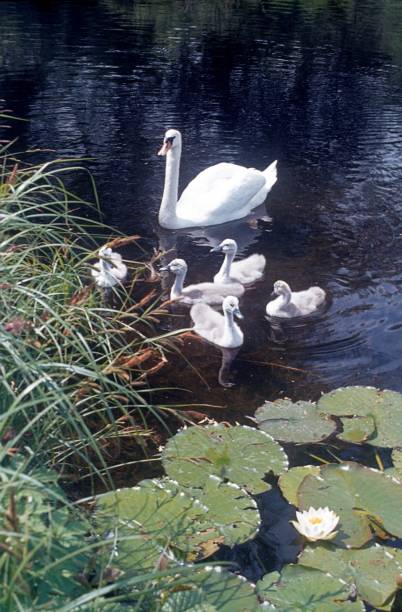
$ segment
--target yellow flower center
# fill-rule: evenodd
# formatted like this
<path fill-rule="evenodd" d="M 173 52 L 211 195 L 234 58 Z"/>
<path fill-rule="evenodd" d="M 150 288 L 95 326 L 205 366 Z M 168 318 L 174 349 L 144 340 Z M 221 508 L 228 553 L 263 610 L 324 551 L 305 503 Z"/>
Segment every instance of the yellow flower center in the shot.
<path fill-rule="evenodd" d="M 314 517 L 309 519 L 309 522 L 314 525 L 322 523 L 322 518 L 318 517 Z"/>

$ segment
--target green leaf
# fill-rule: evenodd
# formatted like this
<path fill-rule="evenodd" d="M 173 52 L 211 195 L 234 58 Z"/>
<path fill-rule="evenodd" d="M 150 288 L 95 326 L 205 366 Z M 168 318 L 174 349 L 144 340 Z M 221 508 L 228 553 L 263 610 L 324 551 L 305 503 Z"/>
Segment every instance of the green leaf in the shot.
<path fill-rule="evenodd" d="M 289 502 L 295 506 L 298 506 L 298 502 L 297 493 L 300 486 L 305 477 L 310 474 L 316 475 L 320 474 L 320 466 L 305 465 L 307 466 L 297 466 L 292 468 L 287 472 L 281 475 L 279 478 L 278 484 L 283 494 Z"/>
<path fill-rule="evenodd" d="M 177 591 L 169 595 L 162 607 L 160 612 L 241 612 L 258 610 L 259 606 L 256 594 L 250 584 L 244 579 L 219 567 L 207 567 L 200 571 L 195 573 L 191 580 L 186 577 L 185 583 L 176 587 Z"/>
<path fill-rule="evenodd" d="M 312 569 L 297 565 L 291 564 L 285 566 L 278 580 L 278 573 L 267 574 L 257 585 L 258 592 L 263 598 L 282 612 L 360 612 L 365 609 L 361 603 L 348 601 L 349 593 L 349 588 L 345 583 L 334 577 L 316 569 Z"/>
<path fill-rule="evenodd" d="M 341 464 L 331 464 L 320 467 L 320 475 L 309 475 L 304 478 L 298 490 L 299 507 L 305 509 L 326 505 L 340 516 L 337 536 L 333 541 L 337 546 L 353 547 L 358 548 L 367 543 L 372 537 L 370 524 L 374 522 L 387 532 L 398 537 L 402 537 L 402 524 L 400 520 L 400 510 L 402 506 L 402 488 L 401 484 L 379 471 L 365 467 L 353 462 L 349 462 Z"/>
<path fill-rule="evenodd" d="M 190 559 L 199 554 L 202 558 L 202 546 L 206 541 L 222 538 L 218 530 L 209 524 L 205 527 L 207 523 L 207 508 L 178 488 L 177 484 L 166 481 L 148 480 L 135 487 L 121 489 L 101 495 L 97 498 L 96 513 L 98 528 L 108 534 L 117 525 L 115 537 L 115 561 L 118 566 L 126 571 L 133 569 L 137 571 L 151 568 L 157 565 L 162 555 L 168 557 L 173 555 Z"/>
<path fill-rule="evenodd" d="M 374 431 L 369 435 L 367 442 L 372 445 L 393 448 L 401 445 L 402 435 L 402 394 L 390 390 L 381 391 L 375 388 L 363 387 L 345 387 L 322 396 L 318 402 L 318 410 L 326 414 L 340 416 L 350 416 L 371 417 L 375 423 Z"/>
<path fill-rule="evenodd" d="M 323 395 L 319 400 L 317 404 L 319 411 L 328 415 L 343 416 L 371 416 L 379 399 L 379 394 L 378 390 L 372 387 L 353 386 L 340 388 Z"/>
<path fill-rule="evenodd" d="M 211 474 L 234 483 L 253 493 L 258 493 L 268 490 L 270 486 L 261 479 L 271 471 L 275 474 L 280 474 L 287 470 L 288 464 L 286 455 L 281 447 L 268 434 L 246 426 L 225 427 L 223 424 L 203 427 L 195 426 L 184 429 L 169 440 L 162 454 L 162 462 L 169 477 L 175 479 L 182 485 L 187 486 L 202 487 Z"/>
<path fill-rule="evenodd" d="M 341 417 L 340 419 L 344 430 L 336 436 L 342 440 L 357 444 L 365 442 L 370 436 L 372 436 L 375 430 L 375 423 L 373 418 L 369 416 L 370 417 Z"/>
<path fill-rule="evenodd" d="M 336 429 L 336 423 L 332 420 L 320 415 L 315 404 L 305 401 L 301 401 L 294 403 L 289 400 L 285 399 L 272 402 L 266 402 L 256 411 L 255 415 L 259 428 L 268 433 L 275 439 L 285 442 L 304 443 L 312 443 L 322 441 L 332 434 Z"/>
<path fill-rule="evenodd" d="M 241 543 L 255 536 L 260 526 L 260 517 L 256 502 L 246 492 L 237 485 L 231 482 L 225 483 L 218 477 L 211 475 L 206 482 L 203 489 L 193 489 L 189 490 L 193 497 L 197 498 L 204 506 L 208 508 L 208 524 L 218 530 L 224 537 L 224 543 L 230 546 Z"/>
<path fill-rule="evenodd" d="M 255 536 L 260 524 L 260 516 L 255 502 L 246 492 L 236 485 L 224 482 L 216 476 L 209 476 L 203 489 L 187 489 L 168 479 L 142 481 L 138 487 L 122 489 L 99 496 L 97 500 L 96 512 L 98 527 L 107 533 L 117 522 L 119 527 L 116 537 L 117 565 L 126 571 L 131 568 L 147 569 L 156 565 L 163 559 L 167 562 L 172 555 L 190 561 L 202 559 L 214 553 L 223 542 L 229 545 L 241 543 Z"/>
<path fill-rule="evenodd" d="M 328 572 L 351 585 L 355 585 L 358 596 L 375 608 L 379 608 L 390 611 L 397 588 L 397 581 L 402 573 L 402 550 L 377 545 L 357 550 L 337 548 L 329 544 L 310 546 L 306 547 L 299 559 L 299 564 Z"/>

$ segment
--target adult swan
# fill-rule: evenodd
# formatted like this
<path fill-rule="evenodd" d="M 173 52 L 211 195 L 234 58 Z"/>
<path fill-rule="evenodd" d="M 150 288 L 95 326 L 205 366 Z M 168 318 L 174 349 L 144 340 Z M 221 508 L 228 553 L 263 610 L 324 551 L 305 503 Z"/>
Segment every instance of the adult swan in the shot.
<path fill-rule="evenodd" d="M 262 172 L 255 169 L 224 162 L 211 166 L 200 173 L 187 185 L 178 202 L 178 190 L 179 172 L 182 143 L 181 133 L 177 130 L 169 129 L 165 134 L 164 141 L 158 155 L 166 155 L 166 169 L 163 195 L 159 213 L 159 222 L 161 226 L 170 229 L 215 225 L 242 218 L 248 215 L 254 208 L 263 203 L 268 193 L 277 180 L 276 160 Z"/>

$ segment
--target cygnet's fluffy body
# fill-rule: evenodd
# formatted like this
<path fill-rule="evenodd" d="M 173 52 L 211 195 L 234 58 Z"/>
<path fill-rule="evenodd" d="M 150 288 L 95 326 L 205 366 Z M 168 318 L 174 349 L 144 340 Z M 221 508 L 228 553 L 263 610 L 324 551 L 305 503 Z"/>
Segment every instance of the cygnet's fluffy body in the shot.
<path fill-rule="evenodd" d="M 243 344 L 244 338 L 243 332 L 234 320 L 234 315 L 239 318 L 243 318 L 240 312 L 238 299 L 234 296 L 227 296 L 223 301 L 222 307 L 224 315 L 217 312 L 205 303 L 198 303 L 192 306 L 190 314 L 194 324 L 193 328 L 196 333 L 210 342 L 221 347 L 228 348 L 235 348 L 239 347 Z"/>
<path fill-rule="evenodd" d="M 226 239 L 217 246 L 212 249 L 213 252 L 222 251 L 225 255 L 225 259 L 219 271 L 214 277 L 214 283 L 228 283 L 239 282 L 243 285 L 247 285 L 256 281 L 262 277 L 266 264 L 266 260 L 264 256 L 260 254 L 253 254 L 242 260 L 235 262 L 233 260 L 237 252 L 237 244 L 235 240 L 231 239 Z"/>
<path fill-rule="evenodd" d="M 267 303 L 266 309 L 266 313 L 270 316 L 288 318 L 304 316 L 314 313 L 325 301 L 326 297 L 325 291 L 321 288 L 317 286 L 313 286 L 306 290 L 297 292 L 292 292 L 288 284 L 283 281 L 277 281 L 274 285 L 274 289 L 273 293 L 279 297 Z"/>
<path fill-rule="evenodd" d="M 233 295 L 239 297 L 245 292 L 244 287 L 239 283 L 234 282 L 230 283 L 220 284 L 209 282 L 204 282 L 183 287 L 188 268 L 186 262 L 182 259 L 174 259 L 164 268 L 160 270 L 167 270 L 171 272 L 175 275 L 175 280 L 170 293 L 170 300 L 178 300 L 182 303 L 191 305 L 200 302 L 207 304 L 216 305 L 222 304 L 225 297 L 229 295 Z"/>
<path fill-rule="evenodd" d="M 122 262 L 122 258 L 120 254 L 113 252 L 111 248 L 107 247 L 102 247 L 99 251 L 99 262 L 95 263 L 93 268 L 91 271 L 97 285 L 103 288 L 110 288 L 123 281 L 127 275 L 127 266 Z"/>

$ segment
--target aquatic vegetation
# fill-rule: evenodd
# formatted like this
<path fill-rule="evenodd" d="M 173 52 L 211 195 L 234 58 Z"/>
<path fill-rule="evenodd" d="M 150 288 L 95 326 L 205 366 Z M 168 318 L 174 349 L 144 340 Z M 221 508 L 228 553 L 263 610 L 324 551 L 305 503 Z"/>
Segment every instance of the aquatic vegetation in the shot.
<path fill-rule="evenodd" d="M 176 480 L 182 485 L 192 487 L 202 487 L 211 474 L 227 480 L 240 486 L 253 493 L 259 493 L 269 489 L 270 485 L 262 479 L 265 475 L 271 472 L 278 475 L 287 470 L 288 464 L 286 455 L 282 448 L 267 434 L 246 426 L 225 427 L 222 423 L 203 427 L 190 427 L 182 430 L 169 440 L 162 453 L 162 462 L 168 476 Z"/>
<path fill-rule="evenodd" d="M 266 575 L 257 585 L 258 593 L 273 607 L 263 608 L 270 610 L 279 610 L 283 612 L 292 612 L 296 610 L 307 610 L 311 612 L 358 612 L 365 609 L 361 601 L 349 602 L 350 591 L 349 586 L 342 580 L 317 569 L 312 569 L 292 564 L 285 567 L 281 573 L 273 572 Z"/>
<path fill-rule="evenodd" d="M 376 545 L 356 550 L 338 548 L 330 544 L 326 545 L 306 547 L 299 558 L 299 564 L 304 567 L 316 568 L 344 581 L 350 588 L 355 589 L 359 598 L 382 610 L 391 610 L 393 600 L 399 587 L 402 571 L 402 550 L 386 546 Z"/>
<path fill-rule="evenodd" d="M 357 386 L 341 388 L 322 396 L 317 404 L 318 410 L 323 413 L 341 417 L 342 423 L 347 425 L 351 432 L 350 436 L 345 436 L 345 430 L 342 437 L 353 442 L 364 441 L 372 445 L 391 448 L 400 446 L 402 438 L 402 397 L 400 393 L 388 390 L 381 390 L 369 387 L 361 387 Z M 361 431 L 360 439 L 356 433 L 356 429 Z"/>
<path fill-rule="evenodd" d="M 276 439 L 283 442 L 306 443 L 318 442 L 327 438 L 336 431 L 336 423 L 331 419 L 325 416 L 321 415 L 315 404 L 311 402 L 301 401 L 293 403 L 289 400 L 284 399 L 273 402 L 266 402 L 256 411 L 255 416 L 256 421 L 260 429 L 267 432 Z"/>
<path fill-rule="evenodd" d="M 307 402 L 298 402 L 294 403 L 289 400 L 278 400 L 274 402 L 266 402 L 257 410 L 255 417 L 259 427 L 280 441 L 300 443 L 316 442 L 326 439 L 337 431 L 337 422 L 343 427 L 335 434 L 339 439 L 356 444 L 366 443 L 376 447 L 397 448 L 401 445 L 402 435 L 402 394 L 394 391 L 377 389 L 373 387 L 356 387 L 341 388 L 321 396 L 317 403 Z"/>
<path fill-rule="evenodd" d="M 115 530 L 113 545 L 117 555 L 116 563 L 119 568 L 130 569 L 134 567 L 138 570 L 155 567 L 164 556 L 167 565 L 169 560 L 184 561 L 200 560 L 211 555 L 223 544 L 232 545 L 243 542 L 255 536 L 261 522 L 255 501 L 245 491 L 232 483 L 227 483 L 214 476 L 210 476 L 202 488 L 184 487 L 168 478 L 142 481 L 137 487 L 121 489 L 98 496 L 96 503 L 96 518 L 98 527 L 103 526 L 104 532 L 108 534 L 111 528 Z"/>
<path fill-rule="evenodd" d="M 297 531 L 309 541 L 314 542 L 320 540 L 331 540 L 337 535 L 335 529 L 339 521 L 339 516 L 327 507 L 315 509 L 311 505 L 308 510 L 300 512 L 296 512 L 297 521 L 291 521 Z"/>

